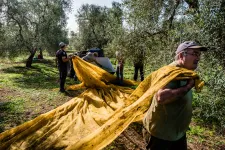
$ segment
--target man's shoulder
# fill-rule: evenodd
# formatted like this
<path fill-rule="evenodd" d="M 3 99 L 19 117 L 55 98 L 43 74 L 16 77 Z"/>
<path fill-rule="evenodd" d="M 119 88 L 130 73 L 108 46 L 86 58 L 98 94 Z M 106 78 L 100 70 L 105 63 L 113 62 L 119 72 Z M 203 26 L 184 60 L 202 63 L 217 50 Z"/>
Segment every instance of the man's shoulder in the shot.
<path fill-rule="evenodd" d="M 171 66 L 178 67 L 179 66 L 177 61 L 174 61 L 168 65 Z"/>
<path fill-rule="evenodd" d="M 60 49 L 56 51 L 56 56 L 61 54 L 62 52 L 62 50 Z"/>
<path fill-rule="evenodd" d="M 60 51 L 59 49 L 56 53 L 56 56 L 64 56 L 68 54 L 64 51 L 60 49 Z"/>
<path fill-rule="evenodd" d="M 68 54 L 66 52 L 62 50 L 62 55 L 64 56 Z"/>

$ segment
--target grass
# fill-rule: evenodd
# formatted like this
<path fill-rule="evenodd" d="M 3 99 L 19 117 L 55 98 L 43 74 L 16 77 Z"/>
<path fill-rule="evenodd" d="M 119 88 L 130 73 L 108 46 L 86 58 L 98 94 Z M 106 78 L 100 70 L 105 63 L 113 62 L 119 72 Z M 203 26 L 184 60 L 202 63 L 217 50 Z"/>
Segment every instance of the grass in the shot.
<path fill-rule="evenodd" d="M 43 113 L 47 112 L 61 105 L 72 98 L 80 94 L 83 90 L 74 91 L 70 91 L 69 95 L 65 95 L 58 92 L 59 88 L 58 78 L 58 71 L 56 67 L 55 68 L 54 58 L 49 57 L 42 61 L 37 61 L 32 64 L 32 68 L 26 68 L 23 61 L 14 61 L 8 64 L 8 61 L 0 62 L 0 117 L 0 133 L 15 126 L 19 125 L 24 122 L 32 119 Z M 66 85 L 70 85 L 78 83 L 67 77 Z"/>
<path fill-rule="evenodd" d="M 26 68 L 24 62 L 25 58 L 20 57 L 13 60 L 1 60 L 0 63 L 0 133 L 11 128 L 19 125 L 59 106 L 68 101 L 72 98 L 78 95 L 84 91 L 80 90 L 76 91 L 71 91 L 66 95 L 58 92 L 59 88 L 58 78 L 58 71 L 55 65 L 54 57 L 46 56 L 44 60 L 40 61 L 36 61 L 32 64 L 32 68 Z M 223 149 L 225 145 L 224 135 L 217 134 L 215 128 L 205 127 L 201 121 L 193 119 L 190 129 L 187 133 L 188 137 L 189 149 Z M 133 66 L 126 62 L 124 70 L 124 77 L 127 79 L 133 79 Z M 117 139 L 113 143 L 106 147 L 106 149 L 114 150 L 117 149 L 123 149 L 123 143 Z M 141 130 L 142 126 L 139 124 L 134 124 L 130 126 L 132 126 L 137 132 L 141 134 Z M 67 77 L 66 84 L 69 85 L 77 84 L 78 82 L 73 81 L 73 79 Z M 151 72 L 151 68 L 146 66 L 145 77 Z M 110 62 L 114 62 L 113 58 Z M 116 65 L 113 63 L 114 69 Z M 201 122 L 201 124 L 197 123 Z"/>
<path fill-rule="evenodd" d="M 204 125 L 200 124 L 198 124 L 197 120 L 193 119 L 193 120 L 190 126 L 190 130 L 187 133 L 188 141 L 194 150 L 195 149 L 207 149 L 223 150 L 225 147 L 225 140 L 224 136 L 217 133 L 216 130 L 208 127 L 204 127 Z"/>

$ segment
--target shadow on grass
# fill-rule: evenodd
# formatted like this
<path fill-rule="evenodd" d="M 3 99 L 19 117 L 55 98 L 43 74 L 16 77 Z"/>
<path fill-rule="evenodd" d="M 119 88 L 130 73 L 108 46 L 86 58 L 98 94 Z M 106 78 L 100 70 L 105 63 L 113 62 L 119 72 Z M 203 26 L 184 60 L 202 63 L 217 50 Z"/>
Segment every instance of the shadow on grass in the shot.
<path fill-rule="evenodd" d="M 78 96 L 86 90 L 84 89 L 80 89 L 82 90 L 68 91 L 67 91 L 64 93 L 62 93 L 66 96 L 73 98 Z"/>
<path fill-rule="evenodd" d="M 7 113 L 9 109 L 7 108 L 7 104 L 10 102 L 3 102 L 5 103 L 0 103 L 0 133 L 4 131 L 5 130 L 4 127 L 4 123 L 6 119 L 5 116 L 6 113 L 9 114 Z"/>
<path fill-rule="evenodd" d="M 24 117 L 22 112 L 19 111 L 19 109 L 15 110 L 16 109 L 15 102 L 3 102 L 5 103 L 0 103 L 0 133 L 6 130 L 5 127 L 6 125 L 4 124 L 9 124 L 8 122 L 10 122 L 10 126 L 11 128 L 11 125 L 14 126 L 20 125 L 20 124 L 25 121 L 22 119 L 27 117 Z M 12 108 L 13 107 L 15 108 Z"/>
<path fill-rule="evenodd" d="M 55 66 L 56 64 L 55 65 L 55 61 L 53 58 L 52 60 L 48 59 L 35 59 L 34 61 L 33 59 L 32 65 L 38 63 L 46 64 L 51 66 Z M 23 63 L 26 64 L 26 60 L 24 60 Z"/>
<path fill-rule="evenodd" d="M 59 76 L 58 69 L 54 66 L 54 62 L 45 60 L 47 61 L 45 61 L 36 63 L 33 63 L 31 68 L 29 68 L 21 66 L 14 66 L 7 68 L 1 70 L 6 74 L 7 74 L 6 78 L 12 82 L 13 82 L 13 85 L 18 87 L 25 88 L 30 89 L 28 88 L 43 89 L 51 89 L 58 88 L 59 86 L 58 79 L 59 81 Z"/>

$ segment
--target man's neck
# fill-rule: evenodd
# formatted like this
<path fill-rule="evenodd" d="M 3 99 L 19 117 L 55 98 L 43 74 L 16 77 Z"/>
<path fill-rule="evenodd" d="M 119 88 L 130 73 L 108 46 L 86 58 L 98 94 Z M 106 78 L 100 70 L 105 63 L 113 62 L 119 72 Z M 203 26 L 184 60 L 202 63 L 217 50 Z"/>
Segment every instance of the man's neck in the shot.
<path fill-rule="evenodd" d="M 194 71 L 195 69 L 193 70 L 193 69 L 189 69 L 183 65 L 185 64 L 181 63 L 183 62 L 178 60 L 176 62 L 178 67 L 180 67 L 190 70 L 192 70 Z"/>
<path fill-rule="evenodd" d="M 178 67 L 180 67 L 185 68 L 183 64 L 181 64 L 183 63 L 178 60 L 175 61 Z"/>

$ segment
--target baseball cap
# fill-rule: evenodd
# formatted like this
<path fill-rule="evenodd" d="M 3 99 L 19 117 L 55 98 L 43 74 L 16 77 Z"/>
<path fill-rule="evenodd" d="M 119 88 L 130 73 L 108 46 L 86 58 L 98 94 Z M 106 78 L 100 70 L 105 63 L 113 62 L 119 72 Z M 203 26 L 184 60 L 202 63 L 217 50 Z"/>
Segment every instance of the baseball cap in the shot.
<path fill-rule="evenodd" d="M 59 47 L 62 47 L 67 45 L 63 42 L 60 42 L 59 45 Z"/>
<path fill-rule="evenodd" d="M 186 41 L 182 43 L 178 46 L 178 47 L 176 51 L 176 55 L 177 54 L 184 50 L 188 48 L 196 49 L 200 49 L 200 51 L 205 51 L 208 49 L 206 47 L 202 46 L 199 44 L 193 41 Z"/>

